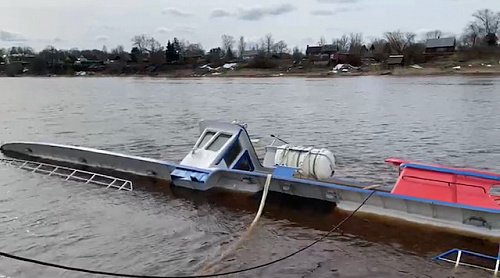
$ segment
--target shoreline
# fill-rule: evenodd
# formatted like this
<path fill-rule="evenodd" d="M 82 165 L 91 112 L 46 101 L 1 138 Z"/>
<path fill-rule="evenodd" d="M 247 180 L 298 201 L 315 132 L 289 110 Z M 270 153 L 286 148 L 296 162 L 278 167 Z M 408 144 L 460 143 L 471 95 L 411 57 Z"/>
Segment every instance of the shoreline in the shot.
<path fill-rule="evenodd" d="M 244 69 L 215 73 L 210 73 L 201 75 L 197 74 L 190 70 L 181 70 L 168 73 L 145 74 L 110 74 L 97 72 L 83 75 L 70 74 L 54 75 L 49 74 L 45 75 L 35 75 L 25 74 L 14 76 L 8 76 L 0 73 L 0 78 L 5 77 L 17 78 L 30 77 L 79 77 L 83 78 L 88 77 L 138 77 L 178 79 L 215 78 L 310 78 L 349 78 L 367 76 L 411 77 L 470 76 L 482 76 L 486 77 L 491 76 L 493 77 L 500 76 L 500 67 L 486 69 L 481 68 L 458 70 L 444 70 L 436 68 L 413 69 L 409 68 L 402 68 L 389 71 L 372 71 L 360 72 L 334 73 L 330 71 L 319 71 L 285 72 L 274 70 L 253 70 Z"/>

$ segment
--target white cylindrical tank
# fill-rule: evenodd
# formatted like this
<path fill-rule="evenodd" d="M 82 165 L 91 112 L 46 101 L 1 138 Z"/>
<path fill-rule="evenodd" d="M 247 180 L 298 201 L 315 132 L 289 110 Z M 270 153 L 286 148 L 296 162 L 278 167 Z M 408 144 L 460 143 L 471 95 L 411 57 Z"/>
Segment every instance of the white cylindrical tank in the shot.
<path fill-rule="evenodd" d="M 326 149 L 315 149 L 311 147 L 304 147 L 298 146 L 285 145 L 277 147 L 275 157 L 275 164 L 280 165 L 298 168 L 299 173 L 307 177 L 311 177 L 320 180 L 328 179 L 333 176 L 335 165 L 335 158 L 332 152 Z"/>

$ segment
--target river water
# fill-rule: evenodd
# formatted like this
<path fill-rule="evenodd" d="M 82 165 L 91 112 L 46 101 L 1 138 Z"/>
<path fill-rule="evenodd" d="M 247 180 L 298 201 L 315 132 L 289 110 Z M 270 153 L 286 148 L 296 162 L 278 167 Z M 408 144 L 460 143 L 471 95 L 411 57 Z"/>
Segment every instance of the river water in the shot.
<path fill-rule="evenodd" d="M 82 78 L 0 78 L 0 141 L 17 140 L 50 142 L 84 146 L 178 162 L 190 149 L 199 135 L 198 122 L 202 119 L 240 120 L 248 124 L 248 133 L 261 139 L 256 148 L 261 152 L 273 133 L 294 144 L 326 147 L 335 153 L 338 165 L 336 173 L 364 181 L 392 184 L 398 171 L 382 162 L 386 157 L 396 157 L 500 172 L 500 115 L 497 110 L 500 99 L 500 78 L 478 77 L 435 77 L 429 78 L 358 77 L 354 78 L 320 79 L 271 78 L 267 79 L 216 79 Z M 37 175 L 2 165 L 0 169 L 0 251 L 67 265 L 117 272 L 153 275 L 188 275 L 205 273 L 207 265 L 216 264 L 214 271 L 227 271 L 266 262 L 297 250 L 320 236 L 345 216 L 327 205 L 302 203 L 272 195 L 259 224 L 241 243 L 239 249 L 231 251 L 252 220 L 260 200 L 244 195 L 223 192 L 201 193 L 138 181 L 133 192 L 124 192 Z M 234 277 L 491 277 L 489 272 L 430 261 L 428 257 L 455 247 L 462 247 L 494 254 L 495 250 L 491 243 L 400 223 L 357 216 L 347 222 L 342 231 L 304 252 L 276 265 L 239 275 Z M 0 258 L 0 277 L 90 277 L 85 274 L 71 273 Z M 221 254 L 229 253 L 228 257 L 221 261 Z"/>

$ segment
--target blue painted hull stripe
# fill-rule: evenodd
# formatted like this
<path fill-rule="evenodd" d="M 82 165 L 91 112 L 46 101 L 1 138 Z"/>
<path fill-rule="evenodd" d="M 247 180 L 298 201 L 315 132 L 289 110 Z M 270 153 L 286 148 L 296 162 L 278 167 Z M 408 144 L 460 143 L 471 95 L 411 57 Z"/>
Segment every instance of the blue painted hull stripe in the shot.
<path fill-rule="evenodd" d="M 423 198 L 390 193 L 381 191 L 376 191 L 374 195 L 377 195 L 385 197 L 414 201 L 459 208 L 479 211 L 491 213 L 500 214 L 500 209 L 488 208 L 454 203 Z M 175 167 L 182 169 L 196 171 L 208 174 L 207 181 L 214 175 L 218 173 L 231 173 L 257 177 L 266 177 L 268 174 L 261 172 L 252 172 L 233 169 L 218 169 L 210 170 L 187 166 L 173 164 L 171 163 L 165 163 L 166 166 Z M 276 177 L 275 180 L 315 185 L 328 188 L 352 191 L 361 193 L 370 194 L 372 190 L 365 189 L 323 182 L 293 178 Z"/>
<path fill-rule="evenodd" d="M 474 172 L 463 170 L 453 169 L 435 166 L 424 165 L 420 164 L 404 163 L 399 166 L 403 168 L 405 167 L 410 168 L 412 168 L 433 171 L 444 173 L 448 173 L 453 174 L 470 176 L 475 177 L 488 179 L 500 181 L 500 176 L 499 176 L 488 174 Z"/>

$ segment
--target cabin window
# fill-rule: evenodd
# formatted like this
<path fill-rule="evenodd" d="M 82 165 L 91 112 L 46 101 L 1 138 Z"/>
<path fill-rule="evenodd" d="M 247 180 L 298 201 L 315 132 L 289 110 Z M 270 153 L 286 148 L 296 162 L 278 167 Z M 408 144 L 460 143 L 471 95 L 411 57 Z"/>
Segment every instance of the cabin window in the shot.
<path fill-rule="evenodd" d="M 220 150 L 227 142 L 232 136 L 232 135 L 225 134 L 221 134 L 205 149 L 216 152 Z"/>
<path fill-rule="evenodd" d="M 207 131 L 204 136 L 200 143 L 199 142 L 198 148 L 203 148 L 212 138 L 215 134 L 215 132 L 209 131 Z"/>
<path fill-rule="evenodd" d="M 230 166 L 238 156 L 242 150 L 241 145 L 237 139 L 236 142 L 233 144 L 232 145 L 228 151 L 224 159 L 225 159 L 226 165 Z"/>

